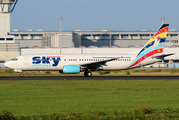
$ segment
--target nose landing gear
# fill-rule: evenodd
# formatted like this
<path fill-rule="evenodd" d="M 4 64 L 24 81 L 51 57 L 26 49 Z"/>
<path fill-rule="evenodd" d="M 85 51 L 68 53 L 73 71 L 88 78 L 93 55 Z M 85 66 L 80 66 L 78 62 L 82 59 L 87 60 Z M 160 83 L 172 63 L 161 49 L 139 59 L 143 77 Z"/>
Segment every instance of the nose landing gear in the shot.
<path fill-rule="evenodd" d="M 23 73 L 21 71 L 20 77 L 23 77 Z"/>

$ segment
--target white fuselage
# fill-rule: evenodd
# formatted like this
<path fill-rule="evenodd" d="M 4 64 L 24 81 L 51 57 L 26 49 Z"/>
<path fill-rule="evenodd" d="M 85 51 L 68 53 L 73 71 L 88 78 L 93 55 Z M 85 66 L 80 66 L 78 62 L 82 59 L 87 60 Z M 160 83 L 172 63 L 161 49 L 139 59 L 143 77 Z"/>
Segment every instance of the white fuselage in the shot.
<path fill-rule="evenodd" d="M 101 66 L 100 69 L 105 70 L 113 70 L 128 69 L 131 64 L 136 57 L 136 54 L 36 54 L 32 55 L 24 55 L 16 57 L 16 60 L 11 60 L 5 63 L 6 66 L 13 69 L 18 70 L 63 70 L 64 65 L 76 65 L 81 66 L 81 64 L 90 63 L 106 60 L 113 58 L 119 58 L 116 60 L 110 61 Z M 158 59 L 152 59 L 151 56 L 140 63 L 132 67 L 132 68 L 137 67 L 144 66 L 148 64 L 154 63 L 162 60 Z"/>

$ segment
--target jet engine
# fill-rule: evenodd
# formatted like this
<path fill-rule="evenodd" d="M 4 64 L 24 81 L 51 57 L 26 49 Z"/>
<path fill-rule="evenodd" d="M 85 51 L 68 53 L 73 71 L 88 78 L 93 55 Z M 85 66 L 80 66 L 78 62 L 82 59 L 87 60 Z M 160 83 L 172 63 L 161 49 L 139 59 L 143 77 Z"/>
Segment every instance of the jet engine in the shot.
<path fill-rule="evenodd" d="M 73 74 L 77 74 L 80 73 L 80 66 L 74 65 L 65 65 L 63 68 L 63 70 L 60 70 L 59 73 Z"/>

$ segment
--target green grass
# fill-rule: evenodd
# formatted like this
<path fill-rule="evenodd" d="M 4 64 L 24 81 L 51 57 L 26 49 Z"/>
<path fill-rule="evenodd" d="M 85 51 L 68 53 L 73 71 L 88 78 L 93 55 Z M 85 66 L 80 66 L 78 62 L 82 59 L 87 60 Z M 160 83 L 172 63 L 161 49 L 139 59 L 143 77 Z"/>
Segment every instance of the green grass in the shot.
<path fill-rule="evenodd" d="M 6 73 L 12 73 L 14 71 L 12 69 L 8 69 L 3 71 Z"/>
<path fill-rule="evenodd" d="M 121 80 L 119 81 L 0 81 L 0 111 L 5 110 L 12 112 L 16 116 L 42 115 L 49 115 L 55 113 L 59 113 L 63 114 L 74 113 L 87 114 L 99 112 L 129 111 L 138 109 L 139 108 L 147 108 L 160 109 L 169 107 L 173 109 L 178 109 L 179 107 L 178 100 L 179 102 L 179 81 L 166 80 L 158 81 L 153 80 L 147 81 L 143 81 Z"/>

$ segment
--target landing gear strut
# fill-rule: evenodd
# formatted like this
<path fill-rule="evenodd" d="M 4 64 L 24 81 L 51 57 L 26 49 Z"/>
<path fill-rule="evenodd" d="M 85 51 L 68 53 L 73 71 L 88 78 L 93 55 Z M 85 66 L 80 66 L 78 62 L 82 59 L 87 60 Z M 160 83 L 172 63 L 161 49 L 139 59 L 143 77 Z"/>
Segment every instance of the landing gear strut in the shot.
<path fill-rule="evenodd" d="M 85 71 L 84 74 L 85 77 L 91 77 L 92 75 L 93 74 L 89 71 Z"/>

